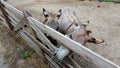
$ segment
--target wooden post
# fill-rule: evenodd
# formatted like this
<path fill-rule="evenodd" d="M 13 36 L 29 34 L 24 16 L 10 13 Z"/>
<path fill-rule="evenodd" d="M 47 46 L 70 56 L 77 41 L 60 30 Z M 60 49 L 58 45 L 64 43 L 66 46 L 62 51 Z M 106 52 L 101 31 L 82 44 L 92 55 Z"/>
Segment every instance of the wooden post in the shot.
<path fill-rule="evenodd" d="M 0 8 L 8 24 L 8 26 L 9 26 L 11 31 L 13 31 L 14 26 L 13 28 L 13 26 L 10 22 L 10 20 L 8 16 L 7 17 L 7 13 L 4 8 L 4 7 L 1 2 L 0 0 Z"/>

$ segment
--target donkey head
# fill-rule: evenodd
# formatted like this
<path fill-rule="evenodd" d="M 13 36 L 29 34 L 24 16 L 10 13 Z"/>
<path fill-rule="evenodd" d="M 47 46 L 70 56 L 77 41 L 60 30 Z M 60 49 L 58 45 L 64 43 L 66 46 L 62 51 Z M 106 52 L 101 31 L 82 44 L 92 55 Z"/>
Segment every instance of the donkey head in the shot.
<path fill-rule="evenodd" d="M 62 14 L 61 9 L 56 13 L 46 11 L 43 7 L 43 15 L 45 19 L 44 20 L 43 24 L 45 24 L 53 28 L 54 29 L 56 29 L 57 28 L 59 24 L 58 23 L 58 19 L 60 18 L 61 14 Z"/>
<path fill-rule="evenodd" d="M 74 32 L 73 38 L 74 36 L 73 40 L 74 40 L 82 44 L 83 45 L 87 44 L 86 43 L 86 42 L 93 43 L 97 44 L 102 43 L 105 41 L 103 40 L 92 37 L 89 35 L 92 31 L 90 30 L 86 30 L 86 25 L 87 27 L 88 23 L 83 23 L 85 24 L 81 24 L 79 30 Z"/>

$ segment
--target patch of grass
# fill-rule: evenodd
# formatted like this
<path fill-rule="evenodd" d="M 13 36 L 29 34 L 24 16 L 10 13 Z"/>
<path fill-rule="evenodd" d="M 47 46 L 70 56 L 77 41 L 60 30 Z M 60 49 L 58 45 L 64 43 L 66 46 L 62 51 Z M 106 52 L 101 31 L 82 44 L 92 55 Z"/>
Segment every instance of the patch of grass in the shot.
<path fill-rule="evenodd" d="M 113 0 L 104 0 L 104 2 L 113 2 Z"/>
<path fill-rule="evenodd" d="M 10 58 L 10 54 L 6 53 L 5 53 L 3 57 L 4 57 L 4 62 L 7 63 L 8 63 L 8 61 Z"/>
<path fill-rule="evenodd" d="M 32 50 L 26 50 L 21 54 L 21 58 L 24 59 L 29 58 L 27 57 L 31 57 L 34 52 L 33 48 Z"/>
<path fill-rule="evenodd" d="M 6 53 L 4 56 L 4 59 L 7 60 L 9 59 L 10 55 Z"/>
<path fill-rule="evenodd" d="M 120 0 L 102 0 L 105 2 L 111 2 L 115 3 L 120 4 Z"/>
<path fill-rule="evenodd" d="M 7 1 L 9 0 L 5 0 L 3 1 Z"/>
<path fill-rule="evenodd" d="M 115 3 L 120 4 L 120 0 L 118 1 L 113 1 L 113 3 Z"/>

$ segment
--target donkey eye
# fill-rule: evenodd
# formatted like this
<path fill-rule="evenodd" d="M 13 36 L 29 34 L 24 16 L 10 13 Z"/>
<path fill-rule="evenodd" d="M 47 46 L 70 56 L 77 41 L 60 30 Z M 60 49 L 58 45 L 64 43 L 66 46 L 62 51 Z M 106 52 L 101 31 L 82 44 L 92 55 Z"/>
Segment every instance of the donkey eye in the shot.
<path fill-rule="evenodd" d="M 60 9 L 57 14 L 58 19 L 61 15 L 62 14 L 61 9 Z"/>
<path fill-rule="evenodd" d="M 43 16 L 48 17 L 50 16 L 47 14 Z"/>
<path fill-rule="evenodd" d="M 47 12 L 44 12 L 44 16 L 46 17 L 50 17 L 49 16 Z"/>
<path fill-rule="evenodd" d="M 57 15 L 57 17 L 60 17 L 62 15 Z"/>
<path fill-rule="evenodd" d="M 57 15 L 58 19 L 61 15 L 61 14 L 60 11 Z"/>

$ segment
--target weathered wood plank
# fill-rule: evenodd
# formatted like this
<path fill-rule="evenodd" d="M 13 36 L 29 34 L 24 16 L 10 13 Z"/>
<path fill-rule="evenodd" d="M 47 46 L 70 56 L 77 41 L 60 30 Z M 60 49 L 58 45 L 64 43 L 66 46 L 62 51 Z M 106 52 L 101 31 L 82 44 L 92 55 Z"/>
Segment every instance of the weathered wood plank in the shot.
<path fill-rule="evenodd" d="M 19 20 L 14 14 L 7 9 L 5 7 L 5 11 L 9 14 L 7 15 L 10 16 L 14 21 L 18 22 Z"/>
<path fill-rule="evenodd" d="M 2 10 L 0 10 L 0 23 L 4 24 L 5 26 L 9 28 L 9 27 L 5 18 L 3 15 Z"/>
<path fill-rule="evenodd" d="M 5 7 L 6 8 L 15 13 L 15 14 L 19 14 L 19 16 L 23 17 L 23 15 L 24 17 L 23 12 L 20 11 L 9 4 L 3 0 L 0 0 L 1 2 Z"/>
<path fill-rule="evenodd" d="M 6 20 L 8 25 L 9 25 L 10 30 L 13 30 L 14 27 L 13 26 L 10 22 L 10 19 L 9 19 L 5 10 L 0 0 L 0 8 L 2 12 L 4 17 L 5 17 Z"/>

